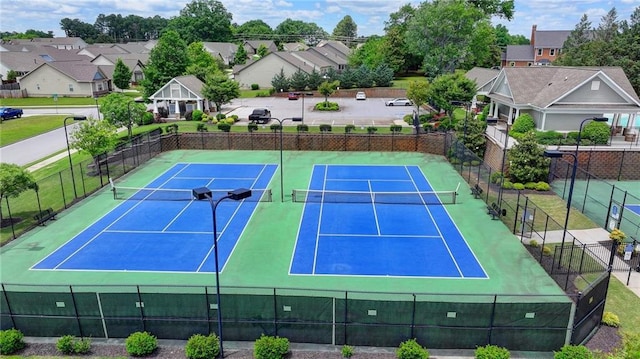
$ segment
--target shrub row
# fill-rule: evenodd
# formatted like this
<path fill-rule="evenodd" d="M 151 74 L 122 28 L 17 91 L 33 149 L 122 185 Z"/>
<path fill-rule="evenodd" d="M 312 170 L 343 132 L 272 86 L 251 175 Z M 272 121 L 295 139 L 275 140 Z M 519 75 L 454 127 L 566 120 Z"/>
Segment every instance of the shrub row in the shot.
<path fill-rule="evenodd" d="M 220 345 L 219 338 L 214 334 L 207 335 L 195 334 L 189 338 L 185 346 L 185 356 L 190 359 L 207 359 L 217 357 L 220 351 Z M 254 358 L 259 359 L 282 359 L 289 353 L 290 345 L 288 338 L 269 336 L 263 335 L 254 342 Z M 134 332 L 125 341 L 126 352 L 130 355 L 136 357 L 151 355 L 157 348 L 157 338 L 148 332 Z M 18 329 L 0 330 L 0 354 L 5 355 L 12 354 L 24 348 L 23 334 Z M 56 346 L 60 352 L 67 355 L 74 354 L 89 354 L 91 342 L 87 339 L 77 339 L 69 334 L 58 339 Z M 419 344 L 416 339 L 411 339 L 401 343 L 396 351 L 397 359 L 429 359 L 429 353 L 427 349 Z M 554 359 L 572 359 L 576 358 L 587 359 L 594 357 L 587 347 L 580 345 L 565 345 L 558 351 L 554 353 Z M 510 359 L 510 353 L 508 349 L 493 345 L 486 345 L 476 349 L 474 353 L 476 359 Z M 354 355 L 354 347 L 345 344 L 340 351 L 344 358 L 349 358 Z M 616 316 L 609 312 L 605 312 L 605 318 L 608 314 L 615 316 L 614 322 L 618 322 Z M 639 338 L 631 338 L 631 342 L 635 343 Z"/>

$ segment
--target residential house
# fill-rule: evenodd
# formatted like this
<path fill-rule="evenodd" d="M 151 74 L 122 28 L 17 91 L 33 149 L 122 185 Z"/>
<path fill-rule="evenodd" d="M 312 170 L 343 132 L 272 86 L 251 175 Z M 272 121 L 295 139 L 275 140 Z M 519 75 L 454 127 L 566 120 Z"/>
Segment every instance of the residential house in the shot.
<path fill-rule="evenodd" d="M 338 41 L 322 41 L 316 46 L 308 49 L 307 51 L 312 52 L 324 57 L 332 62 L 336 63 L 336 70 L 341 71 L 347 68 L 348 64 L 348 58 L 351 52 L 351 50 L 345 45 Z"/>
<path fill-rule="evenodd" d="M 135 85 L 141 82 L 144 77 L 144 68 L 149 58 L 149 54 L 125 54 L 121 55 L 117 54 L 102 54 L 94 58 L 91 62 L 97 65 L 104 66 L 115 66 L 118 59 L 121 59 L 126 66 L 132 71 L 131 84 Z"/>
<path fill-rule="evenodd" d="M 629 115 L 627 126 L 631 127 L 640 111 L 640 100 L 621 67 L 574 67 L 534 66 L 532 67 L 505 67 L 500 71 L 487 94 L 490 99 L 490 107 L 489 116 L 504 119 L 510 124 L 519 116 L 526 113 L 533 116 L 537 130 L 576 131 L 584 118 L 602 117 L 606 114 L 615 114 L 611 122 L 616 127 L 621 114 Z"/>
<path fill-rule="evenodd" d="M 2 78 L 6 78 L 7 74 L 10 70 L 17 72 L 18 76 L 23 76 L 43 63 L 57 61 L 61 62 L 72 61 L 87 61 L 89 58 L 85 56 L 76 54 L 76 50 L 61 50 L 57 48 L 49 46 L 26 46 L 18 45 L 18 48 L 9 48 L 10 50 L 17 49 L 21 51 L 3 51 L 0 57 L 0 74 Z"/>
<path fill-rule="evenodd" d="M 87 61 L 67 61 L 61 62 L 55 61 L 43 63 L 19 79 L 20 86 L 27 91 L 29 97 L 49 97 L 54 95 L 72 97 L 94 97 L 109 93 L 112 89 L 112 83 L 110 78 L 99 66 Z"/>
<path fill-rule="evenodd" d="M 221 60 L 224 64 L 228 66 L 233 63 L 238 49 L 238 45 L 232 43 L 220 42 L 203 42 L 203 45 L 206 51 L 210 53 L 214 58 Z"/>
<path fill-rule="evenodd" d="M 103 44 L 101 45 L 90 45 L 78 51 L 78 54 L 87 56 L 93 59 L 99 55 L 114 54 L 120 54 L 118 55 L 128 54 L 129 52 L 113 44 Z"/>
<path fill-rule="evenodd" d="M 210 112 L 210 103 L 202 94 L 202 89 L 205 84 L 196 77 L 192 75 L 186 75 L 173 78 L 152 95 L 148 98 L 153 101 L 153 109 L 155 114 L 159 114 L 159 107 L 165 107 L 168 111 L 170 117 L 180 118 L 188 111 L 192 111 L 197 109 L 206 112 Z"/>
<path fill-rule="evenodd" d="M 288 52 L 273 52 L 268 54 L 264 57 L 258 60 L 250 62 L 243 66 L 236 66 L 233 70 L 233 79 L 238 82 L 241 88 L 251 88 L 251 84 L 257 84 L 262 88 L 267 88 L 272 87 L 271 81 L 275 75 L 280 73 L 281 69 L 288 78 L 294 73 L 299 70 L 303 71 L 310 74 L 314 68 L 312 63 L 307 63 L 299 58 Z"/>
<path fill-rule="evenodd" d="M 87 46 L 87 44 L 82 38 L 76 37 L 55 37 L 53 38 L 43 38 L 23 39 L 19 39 L 11 40 L 12 43 L 21 45 L 32 44 L 54 47 L 59 49 L 70 50 L 78 50 L 83 48 Z"/>
<path fill-rule="evenodd" d="M 284 43 L 282 44 L 283 50 L 288 52 L 303 51 L 308 50 L 309 46 L 301 42 L 295 42 L 293 43 Z"/>
<path fill-rule="evenodd" d="M 478 67 L 474 67 L 465 74 L 468 79 L 473 80 L 476 84 L 476 95 L 472 98 L 471 108 L 473 109 L 477 108 L 478 96 L 482 96 L 483 100 L 487 96 L 496 78 L 500 71 L 497 69 L 490 69 Z"/>
<path fill-rule="evenodd" d="M 253 56 L 258 54 L 258 50 L 260 47 L 260 45 L 264 45 L 267 49 L 269 53 L 277 52 L 278 48 L 274 41 L 268 40 L 247 40 L 242 44 L 247 54 L 248 58 L 252 58 Z"/>
<path fill-rule="evenodd" d="M 560 54 L 564 43 L 570 34 L 571 30 L 549 30 L 545 31 L 537 30 L 537 25 L 533 25 L 531 33 L 530 45 L 508 45 L 502 59 L 502 67 L 517 67 L 540 66 L 550 65 Z"/>

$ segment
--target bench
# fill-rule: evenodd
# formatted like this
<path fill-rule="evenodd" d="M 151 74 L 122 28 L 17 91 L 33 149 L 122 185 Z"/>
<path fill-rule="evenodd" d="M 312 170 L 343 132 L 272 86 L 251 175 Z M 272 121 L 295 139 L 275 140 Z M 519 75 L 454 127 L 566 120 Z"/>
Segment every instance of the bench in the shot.
<path fill-rule="evenodd" d="M 44 226 L 46 221 L 51 220 L 55 220 L 55 216 L 58 214 L 52 208 L 48 208 L 44 210 L 35 215 L 34 218 L 37 222 L 39 226 L 40 225 Z"/>
<path fill-rule="evenodd" d="M 492 215 L 492 219 L 496 219 L 498 217 L 506 215 L 506 210 L 501 210 L 499 206 L 494 202 L 489 206 L 487 206 L 488 214 Z"/>
<path fill-rule="evenodd" d="M 483 192 L 483 189 L 477 184 L 475 184 L 474 187 L 471 188 L 471 194 L 474 195 L 474 198 L 478 199 Z"/>

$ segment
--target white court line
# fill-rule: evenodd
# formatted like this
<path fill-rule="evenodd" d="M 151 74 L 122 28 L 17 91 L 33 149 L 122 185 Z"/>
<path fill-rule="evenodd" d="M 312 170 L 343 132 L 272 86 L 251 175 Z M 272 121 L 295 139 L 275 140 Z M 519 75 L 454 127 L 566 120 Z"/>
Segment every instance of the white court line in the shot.
<path fill-rule="evenodd" d="M 322 219 L 322 215 L 324 204 L 324 191 L 323 193 L 323 197 L 320 203 L 320 208 L 319 212 L 318 225 L 316 236 L 316 240 L 313 259 L 312 274 L 316 274 L 315 273 L 317 262 L 318 251 L 320 236 L 321 235 L 320 230 Z M 328 166 L 324 164 L 324 170 L 325 170 L 324 174 L 323 183 L 323 191 L 325 190 L 328 171 Z"/>
<path fill-rule="evenodd" d="M 119 220 L 129 213 L 143 202 L 143 200 L 141 200 L 113 221 L 107 226 L 89 240 L 75 251 L 68 256 L 52 269 L 56 270 L 57 269 L 66 262 L 72 257 L 92 242 L 99 236 L 109 229 L 114 224 Z M 169 181 L 176 176 L 172 176 L 165 181 L 163 185 Z M 184 170 L 188 166 L 186 166 L 178 171 L 178 173 Z"/>
<path fill-rule="evenodd" d="M 464 277 L 460 268 L 457 262 L 442 233 L 438 225 L 434 219 L 432 214 L 425 202 L 424 207 L 427 211 L 431 220 L 435 227 L 452 260 L 458 271 L 460 277 Z M 404 166 L 409 176 L 412 180 L 414 184 L 416 191 L 419 192 L 419 190 L 407 166 Z M 424 198 L 423 201 L 424 203 Z"/>

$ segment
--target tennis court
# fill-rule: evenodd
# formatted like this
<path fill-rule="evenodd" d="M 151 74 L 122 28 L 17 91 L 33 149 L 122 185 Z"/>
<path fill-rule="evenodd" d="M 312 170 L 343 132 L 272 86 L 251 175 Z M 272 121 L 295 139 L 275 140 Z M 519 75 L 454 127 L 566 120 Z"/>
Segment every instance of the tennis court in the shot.
<path fill-rule="evenodd" d="M 640 216 L 640 204 L 628 204 L 624 207 L 628 210 L 629 210 L 635 214 L 639 216 Z"/>
<path fill-rule="evenodd" d="M 447 204 L 455 205 L 456 190 L 435 192 L 419 166 L 371 165 L 314 165 L 308 190 L 294 191 L 293 202 L 305 202 L 290 271 L 291 274 L 372 276 L 402 276 L 456 278 L 487 278 L 486 274 L 445 208 Z"/>
<path fill-rule="evenodd" d="M 33 269 L 48 270 L 151 271 L 174 272 L 215 272 L 215 264 L 211 205 L 209 201 L 197 201 L 193 199 L 192 188 L 206 187 L 212 190 L 212 197 L 214 201 L 236 188 L 252 189 L 252 197 L 241 201 L 223 200 L 216 209 L 220 266 L 221 272 L 259 201 L 270 194 L 266 190 L 277 167 L 269 164 L 222 164 L 178 163 L 156 178 L 143 188 L 112 187 L 114 198 L 123 199 L 122 203 L 34 266 Z"/>

